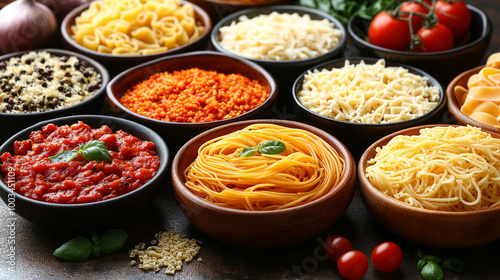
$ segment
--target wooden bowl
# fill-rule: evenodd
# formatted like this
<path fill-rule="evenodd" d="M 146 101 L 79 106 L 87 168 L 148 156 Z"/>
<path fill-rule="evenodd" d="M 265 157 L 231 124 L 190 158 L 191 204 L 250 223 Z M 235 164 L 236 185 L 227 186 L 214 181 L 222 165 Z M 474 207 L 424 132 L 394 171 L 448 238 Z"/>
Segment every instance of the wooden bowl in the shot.
<path fill-rule="evenodd" d="M 311 126 L 297 122 L 282 120 L 263 119 L 237 122 L 221 126 L 202 133 L 185 144 L 178 152 L 173 160 L 171 176 L 176 200 L 185 215 L 193 225 L 208 235 L 222 242 L 243 247 L 257 247 L 264 248 L 289 246 L 315 237 L 334 224 L 343 214 L 351 202 L 354 193 L 356 178 L 355 163 L 350 153 L 342 143 L 328 133 Z M 294 207 L 272 211 L 251 211 L 231 209 L 215 205 L 204 200 L 194 194 L 185 187 L 184 170 L 198 157 L 198 148 L 204 143 L 214 138 L 242 129 L 246 126 L 257 123 L 268 123 L 310 131 L 323 139 L 334 148 L 345 161 L 346 165 L 345 173 L 337 186 L 325 196 L 306 204 Z"/>
<path fill-rule="evenodd" d="M 278 92 L 277 84 L 273 77 L 264 69 L 258 65 L 246 60 L 233 56 L 211 51 L 200 51 L 170 56 L 152 61 L 132 68 L 123 72 L 117 76 L 108 84 L 107 91 L 107 95 L 113 112 L 119 116 L 129 118 L 145 125 L 151 128 L 163 136 L 169 146 L 174 152 L 187 141 L 198 134 L 209 129 L 233 122 L 256 118 L 264 118 L 271 117 Z M 220 73 L 230 74 L 231 73 L 238 73 L 253 80 L 258 80 L 263 87 L 269 90 L 270 94 L 267 100 L 256 108 L 236 117 L 228 119 L 202 123 L 191 123 L 169 122 L 154 119 L 141 115 L 130 110 L 119 102 L 121 96 L 132 86 L 156 73 L 194 68 L 193 67 L 208 70 L 214 70 Z"/>
<path fill-rule="evenodd" d="M 85 55 L 97 60 L 106 66 L 113 76 L 118 73 L 139 64 L 148 62 L 152 60 L 170 55 L 206 49 L 212 27 L 212 21 L 208 13 L 200 7 L 187 1 L 180 1 L 184 4 L 188 3 L 192 5 L 195 12 L 195 19 L 204 26 L 204 31 L 197 39 L 187 44 L 168 50 L 165 52 L 148 55 L 138 55 L 130 56 L 106 54 L 89 49 L 75 42 L 71 37 L 72 33 L 71 28 L 75 23 L 75 18 L 78 16 L 91 5 L 91 2 L 78 7 L 71 11 L 64 19 L 60 26 L 60 30 L 63 46 L 68 49 Z"/>
<path fill-rule="evenodd" d="M 362 156 L 358 165 L 358 174 L 362 199 L 369 212 L 376 221 L 388 230 L 406 240 L 427 246 L 442 248 L 462 248 L 485 244 L 500 239 L 500 207 L 462 212 L 455 212 L 437 211 L 412 207 L 386 195 L 373 186 L 366 176 L 367 161 L 373 158 L 376 154 L 376 149 L 385 145 L 393 138 L 398 135 L 418 135 L 421 129 L 444 125 L 423 125 L 396 132 L 381 139 L 369 147 Z M 490 133 L 496 138 L 500 138 L 500 134 Z"/>
<path fill-rule="evenodd" d="M 450 112 L 453 116 L 460 124 L 476 126 L 488 131 L 496 133 L 500 133 L 500 129 L 477 121 L 471 118 L 464 114 L 461 110 L 461 106 L 458 101 L 454 92 L 455 86 L 462 86 L 467 89 L 467 83 L 470 77 L 475 74 L 479 73 L 485 66 L 479 66 L 472 69 L 465 71 L 454 78 L 448 85 L 446 89 L 447 103 L 447 107 Z"/>

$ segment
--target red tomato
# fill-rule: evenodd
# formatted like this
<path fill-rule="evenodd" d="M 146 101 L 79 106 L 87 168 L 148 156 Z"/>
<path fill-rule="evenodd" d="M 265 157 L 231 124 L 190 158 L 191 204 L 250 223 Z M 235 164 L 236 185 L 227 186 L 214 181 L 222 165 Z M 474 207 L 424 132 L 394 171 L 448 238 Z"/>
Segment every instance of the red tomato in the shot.
<path fill-rule="evenodd" d="M 471 13 L 467 6 L 464 2 L 460 1 L 447 2 L 445 1 L 436 1 L 435 6 L 435 12 L 438 17 L 440 23 L 446 25 L 450 29 L 454 37 L 456 41 L 464 36 L 465 36 L 469 29 L 471 22 Z"/>
<path fill-rule="evenodd" d="M 429 11 L 426 6 L 416 2 L 404 2 L 399 10 L 399 11 L 406 12 L 411 12 L 423 14 L 425 15 L 429 13 Z M 415 32 L 420 29 L 423 25 L 425 20 L 425 18 L 419 15 L 413 13 L 411 21 L 412 27 L 412 28 Z M 406 18 L 410 17 L 410 14 L 403 13 L 400 17 Z"/>
<path fill-rule="evenodd" d="M 381 47 L 394 50 L 403 51 L 406 49 L 410 42 L 410 30 L 407 21 L 394 18 L 385 11 L 382 11 L 375 16 L 372 20 L 369 26 L 368 33 L 368 37 L 370 42 L 375 45 Z"/>
<path fill-rule="evenodd" d="M 369 263 L 367 257 L 361 252 L 356 250 L 352 250 L 347 252 L 340 257 L 337 262 L 337 266 L 340 274 L 345 278 L 349 280 L 354 280 L 361 279 L 365 275 L 368 270 Z"/>
<path fill-rule="evenodd" d="M 430 28 L 423 27 L 418 31 L 416 35 L 421 38 L 421 45 L 417 47 L 417 51 L 424 52 L 435 52 L 448 50 L 454 48 L 454 40 L 452 32 L 443 24 L 438 23 Z"/>
<path fill-rule="evenodd" d="M 378 270 L 382 272 L 390 272 L 394 271 L 399 268 L 402 263 L 403 259 L 403 254 L 401 248 L 396 244 L 392 242 L 383 242 L 375 247 L 371 254 L 371 259 L 374 266 Z"/>
<path fill-rule="evenodd" d="M 333 236 L 329 236 L 325 242 L 324 246 L 324 250 L 326 254 L 331 260 L 336 262 L 340 256 L 349 251 L 352 250 L 352 243 L 346 238 L 339 236 L 331 235 Z"/>

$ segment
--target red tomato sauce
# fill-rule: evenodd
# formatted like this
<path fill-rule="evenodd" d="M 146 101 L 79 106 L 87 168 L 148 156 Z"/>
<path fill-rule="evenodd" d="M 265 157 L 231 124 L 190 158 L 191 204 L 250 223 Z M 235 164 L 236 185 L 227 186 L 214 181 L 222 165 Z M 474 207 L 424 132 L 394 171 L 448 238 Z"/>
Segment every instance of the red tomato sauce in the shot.
<path fill-rule="evenodd" d="M 32 132 L 28 140 L 14 142 L 14 155 L 7 152 L 0 157 L 2 171 L 5 176 L 8 171 L 15 171 L 15 179 L 13 184 L 9 178 L 9 187 L 13 188 L 16 192 L 30 198 L 47 202 L 63 204 L 76 204 L 100 201 L 120 196 L 141 187 L 155 176 L 159 168 L 160 162 L 155 150 L 155 143 L 141 140 L 134 136 L 122 131 L 113 132 L 108 126 L 94 129 L 81 121 L 72 125 L 57 126 L 53 124 L 46 125 L 41 130 Z M 103 141 L 111 157 L 111 163 L 85 160 L 80 154 L 72 162 L 53 162 L 48 158 L 66 150 L 77 150 L 79 146 L 93 140 Z"/>

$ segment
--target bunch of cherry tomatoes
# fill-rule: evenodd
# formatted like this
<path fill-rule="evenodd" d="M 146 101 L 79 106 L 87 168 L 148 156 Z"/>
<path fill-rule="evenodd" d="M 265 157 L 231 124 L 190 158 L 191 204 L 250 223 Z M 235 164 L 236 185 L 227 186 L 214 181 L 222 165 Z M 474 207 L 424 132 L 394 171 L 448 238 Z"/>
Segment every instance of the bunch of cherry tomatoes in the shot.
<path fill-rule="evenodd" d="M 353 280 L 361 279 L 367 272 L 369 266 L 368 259 L 365 254 L 357 250 L 353 250 L 353 246 L 349 239 L 341 236 L 332 235 L 327 238 L 324 244 L 324 249 L 325 253 L 332 261 L 336 262 L 339 273 L 346 279 Z M 371 253 L 371 261 L 375 268 L 380 271 L 386 273 L 394 271 L 399 268 L 403 260 L 403 254 L 401 248 L 396 244 L 392 242 L 383 242 L 376 246 Z"/>
<path fill-rule="evenodd" d="M 414 0 L 401 3 L 395 10 L 380 12 L 373 18 L 369 26 L 368 33 L 368 38 L 371 43 L 380 47 L 398 51 L 429 52 L 435 52 L 448 50 L 453 48 L 456 42 L 460 41 L 467 35 L 471 22 L 471 12 L 465 3 L 459 0 Z"/>

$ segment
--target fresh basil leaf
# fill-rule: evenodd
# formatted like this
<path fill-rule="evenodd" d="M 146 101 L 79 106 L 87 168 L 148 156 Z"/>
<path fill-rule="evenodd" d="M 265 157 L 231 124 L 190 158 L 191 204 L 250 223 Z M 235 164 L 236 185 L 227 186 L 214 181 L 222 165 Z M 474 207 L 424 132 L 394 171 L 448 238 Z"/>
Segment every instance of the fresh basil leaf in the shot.
<path fill-rule="evenodd" d="M 85 159 L 89 160 L 100 161 L 104 161 L 108 163 L 112 162 L 111 161 L 111 158 L 108 151 L 107 150 L 104 143 L 96 140 L 97 141 L 90 141 L 86 144 L 82 144 L 79 148 L 80 152 Z"/>
<path fill-rule="evenodd" d="M 239 157 L 248 157 L 252 155 L 256 152 L 258 151 L 254 148 L 247 147 L 245 148 L 240 152 Z"/>
<path fill-rule="evenodd" d="M 100 249 L 101 251 L 100 244 L 100 240 L 96 232 L 92 232 L 91 235 L 91 240 L 93 245 L 92 248 L 92 255 L 95 259 L 96 258 L 100 255 Z"/>
<path fill-rule="evenodd" d="M 66 150 L 68 151 L 64 151 L 54 156 L 50 156 L 49 159 L 53 162 L 69 162 L 73 160 L 77 156 L 78 152 L 74 150 Z"/>
<path fill-rule="evenodd" d="M 439 257 L 431 255 L 428 255 L 427 257 L 426 255 L 427 261 L 432 261 L 437 263 L 441 262 L 441 259 Z"/>
<path fill-rule="evenodd" d="M 465 261 L 462 260 L 456 257 L 447 257 L 449 258 L 445 258 L 442 263 L 443 268 L 456 272 L 462 272 L 464 269 L 466 264 Z"/>
<path fill-rule="evenodd" d="M 426 261 L 424 259 L 420 259 L 417 263 L 417 270 L 422 270 L 425 265 L 426 265 Z"/>
<path fill-rule="evenodd" d="M 58 258 L 63 260 L 72 261 L 82 261 L 88 259 L 92 251 L 92 245 L 91 241 L 87 238 L 83 237 L 78 237 L 73 239 L 72 239 L 62 245 L 54 251 L 53 255 Z"/>
<path fill-rule="evenodd" d="M 444 276 L 443 272 L 440 266 L 436 262 L 430 261 L 421 269 L 421 274 L 425 280 L 442 280 Z"/>
<path fill-rule="evenodd" d="M 419 259 L 423 259 L 425 257 L 425 253 L 421 250 L 418 250 L 417 255 Z"/>
<path fill-rule="evenodd" d="M 110 229 L 103 233 L 101 237 L 100 242 L 101 251 L 107 254 L 112 253 L 123 247 L 125 242 L 128 237 L 128 235 L 125 231 L 117 229 Z"/>
<path fill-rule="evenodd" d="M 285 151 L 286 150 L 286 146 L 283 142 L 277 141 L 268 141 L 258 145 L 257 150 L 262 154 L 271 154 L 271 155 L 275 154 L 279 154 Z"/>

